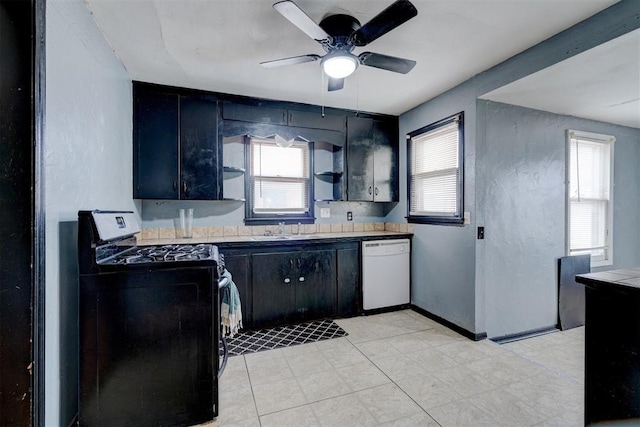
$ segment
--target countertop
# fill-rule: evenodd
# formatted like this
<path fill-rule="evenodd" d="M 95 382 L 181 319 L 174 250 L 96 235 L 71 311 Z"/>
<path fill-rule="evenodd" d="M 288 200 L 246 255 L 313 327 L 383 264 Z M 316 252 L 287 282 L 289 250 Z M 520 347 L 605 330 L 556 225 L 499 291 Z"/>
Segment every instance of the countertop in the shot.
<path fill-rule="evenodd" d="M 343 241 L 364 240 L 389 239 L 411 238 L 414 234 L 405 232 L 377 231 L 362 231 L 360 232 L 318 233 L 296 235 L 298 234 L 282 235 L 276 234 L 272 236 L 242 236 L 208 237 L 177 238 L 137 240 L 137 245 L 142 246 L 176 244 L 196 244 L 205 243 L 218 244 L 228 246 L 258 246 L 289 245 L 305 243 L 330 243 Z"/>
<path fill-rule="evenodd" d="M 577 275 L 575 280 L 579 283 L 592 287 L 602 289 L 609 287 L 621 290 L 634 291 L 640 291 L 640 267 L 635 268 L 614 270 Z"/>

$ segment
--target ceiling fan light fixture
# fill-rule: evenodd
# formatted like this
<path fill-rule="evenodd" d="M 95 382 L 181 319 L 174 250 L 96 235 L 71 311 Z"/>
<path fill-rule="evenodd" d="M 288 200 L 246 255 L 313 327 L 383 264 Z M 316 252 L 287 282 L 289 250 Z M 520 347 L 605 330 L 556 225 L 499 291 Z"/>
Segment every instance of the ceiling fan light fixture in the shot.
<path fill-rule="evenodd" d="M 336 54 L 329 54 L 324 57 L 321 63 L 323 70 L 329 77 L 336 78 L 344 78 L 352 74 L 357 68 L 359 63 L 357 58 L 349 53 L 345 52 L 336 52 Z"/>

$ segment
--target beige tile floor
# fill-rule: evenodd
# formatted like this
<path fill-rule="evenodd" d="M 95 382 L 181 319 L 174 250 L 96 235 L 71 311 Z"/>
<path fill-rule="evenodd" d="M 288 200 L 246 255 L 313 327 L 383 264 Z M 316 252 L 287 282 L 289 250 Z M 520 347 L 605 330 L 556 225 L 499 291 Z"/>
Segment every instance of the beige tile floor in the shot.
<path fill-rule="evenodd" d="M 220 416 L 206 427 L 229 426 L 329 426 L 334 427 L 349 426 L 564 426 L 583 426 L 584 327 L 500 345 L 487 340 L 473 342 L 409 309 L 391 313 L 336 320 L 349 333 L 346 337 L 257 353 L 231 357 L 220 383 Z"/>

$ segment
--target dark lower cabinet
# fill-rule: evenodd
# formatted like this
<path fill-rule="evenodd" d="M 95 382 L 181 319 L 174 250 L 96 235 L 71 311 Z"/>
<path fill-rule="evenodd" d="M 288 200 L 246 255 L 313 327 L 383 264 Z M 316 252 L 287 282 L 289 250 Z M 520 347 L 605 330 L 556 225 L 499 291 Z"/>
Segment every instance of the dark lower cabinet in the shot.
<path fill-rule="evenodd" d="M 338 300 L 337 314 L 340 316 L 352 316 L 359 313 L 360 290 L 359 286 L 360 280 L 360 243 L 352 243 L 337 249 L 337 286 Z"/>
<path fill-rule="evenodd" d="M 257 253 L 252 256 L 253 327 L 260 327 L 332 316 L 336 313 L 336 250 L 327 250 Z"/>
<path fill-rule="evenodd" d="M 253 325 L 252 312 L 251 276 L 250 259 L 251 257 L 246 250 L 225 250 L 219 248 L 220 252 L 224 254 L 226 269 L 231 273 L 233 282 L 235 283 L 239 293 L 243 318 L 243 328 L 249 328 Z"/>
<path fill-rule="evenodd" d="M 243 329 L 254 329 L 315 319 L 352 316 L 360 313 L 360 242 L 347 242 L 272 246 L 268 248 L 251 246 L 245 247 L 218 245 L 219 252 L 224 255 L 227 270 L 231 273 L 240 295 L 243 317 Z"/>

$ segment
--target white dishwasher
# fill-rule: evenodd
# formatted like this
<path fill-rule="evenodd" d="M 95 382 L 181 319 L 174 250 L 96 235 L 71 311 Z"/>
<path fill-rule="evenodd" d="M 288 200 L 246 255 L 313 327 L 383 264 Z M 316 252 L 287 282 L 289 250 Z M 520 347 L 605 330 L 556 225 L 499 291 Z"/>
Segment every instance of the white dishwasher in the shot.
<path fill-rule="evenodd" d="M 363 303 L 364 310 L 369 310 L 406 304 L 410 304 L 410 239 L 396 239 L 393 240 L 364 241 L 362 245 Z"/>

